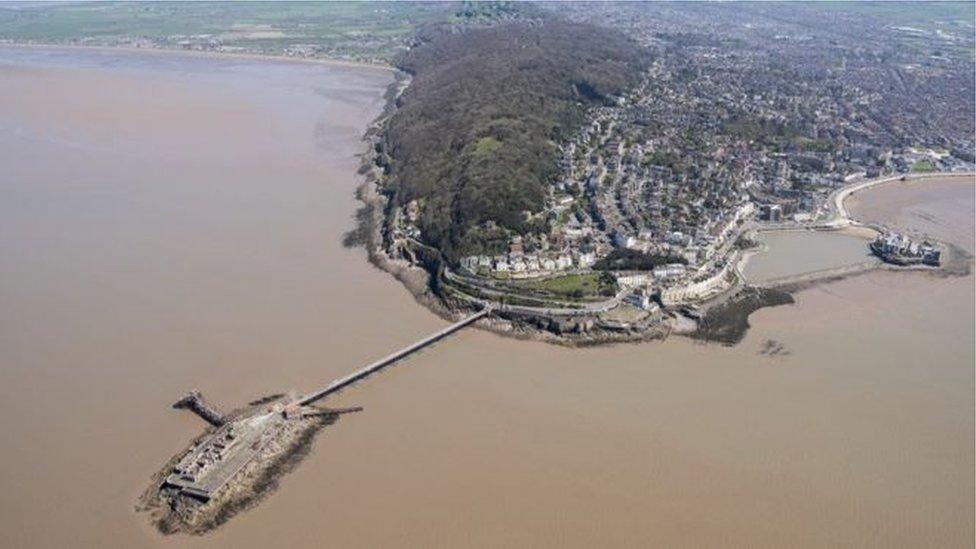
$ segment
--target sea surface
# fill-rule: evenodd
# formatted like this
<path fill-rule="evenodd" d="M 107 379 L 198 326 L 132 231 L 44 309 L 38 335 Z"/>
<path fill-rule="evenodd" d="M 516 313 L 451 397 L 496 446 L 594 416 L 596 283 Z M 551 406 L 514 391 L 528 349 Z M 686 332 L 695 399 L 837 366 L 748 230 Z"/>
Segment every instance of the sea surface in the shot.
<path fill-rule="evenodd" d="M 795 305 L 757 311 L 746 339 L 734 348 L 682 340 L 575 350 L 468 329 L 343 393 L 330 404 L 364 406 L 321 433 L 309 457 L 264 502 L 204 537 L 160 536 L 133 507 L 154 472 L 202 429 L 200 420 L 169 405 L 190 388 L 227 410 L 269 393 L 310 390 L 447 324 L 418 305 L 394 278 L 368 265 L 363 250 L 342 247 L 342 234 L 352 227 L 361 133 L 382 108 L 388 71 L 327 65 L 101 51 L 0 49 L 0 436 L 0 528 L 9 547 L 251 547 L 761 546 L 970 547 L 974 536 L 974 279 L 879 271 L 802 291 Z M 974 182 L 970 179 L 867 190 L 852 199 L 854 215 L 910 222 L 973 251 Z"/>

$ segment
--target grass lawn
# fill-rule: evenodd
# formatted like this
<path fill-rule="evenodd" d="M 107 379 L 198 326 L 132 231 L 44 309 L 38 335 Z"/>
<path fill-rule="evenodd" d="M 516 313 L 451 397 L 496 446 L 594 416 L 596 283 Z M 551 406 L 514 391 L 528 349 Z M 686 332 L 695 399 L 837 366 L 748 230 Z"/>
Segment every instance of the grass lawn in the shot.
<path fill-rule="evenodd" d="M 537 292 L 548 292 L 558 296 L 575 297 L 615 294 L 617 290 L 616 282 L 602 277 L 602 273 L 589 273 L 585 274 L 574 274 L 539 280 L 531 280 L 520 282 L 518 287 Z"/>
<path fill-rule="evenodd" d="M 912 172 L 921 173 L 931 172 L 935 171 L 935 167 L 930 160 L 925 159 L 915 162 L 911 169 Z"/>

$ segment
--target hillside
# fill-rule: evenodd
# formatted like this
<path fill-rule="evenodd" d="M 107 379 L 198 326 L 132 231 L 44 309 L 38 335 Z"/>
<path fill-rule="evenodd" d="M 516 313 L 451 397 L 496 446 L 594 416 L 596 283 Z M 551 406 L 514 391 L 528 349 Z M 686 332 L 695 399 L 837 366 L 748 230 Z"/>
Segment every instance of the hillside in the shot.
<path fill-rule="evenodd" d="M 541 228 L 542 219 L 527 220 L 526 212 L 539 212 L 556 173 L 557 143 L 582 125 L 586 108 L 607 102 L 636 84 L 647 56 L 635 43 L 608 29 L 556 20 L 533 21 L 460 31 L 455 27 L 426 28 L 420 32 L 421 44 L 397 58 L 396 64 L 414 77 L 386 129 L 386 152 L 389 159 L 387 188 L 393 208 L 418 199 L 423 240 L 439 249 L 452 261 L 465 254 L 497 252 L 507 241 L 507 230 L 519 233 Z"/>

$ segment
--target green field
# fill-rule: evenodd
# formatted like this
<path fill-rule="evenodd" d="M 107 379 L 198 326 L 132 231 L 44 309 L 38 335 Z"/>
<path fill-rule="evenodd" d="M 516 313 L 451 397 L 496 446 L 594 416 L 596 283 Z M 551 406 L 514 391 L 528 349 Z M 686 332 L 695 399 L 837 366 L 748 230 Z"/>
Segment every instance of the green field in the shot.
<path fill-rule="evenodd" d="M 817 5 L 823 9 L 876 17 L 892 25 L 901 25 L 928 30 L 955 28 L 971 29 L 976 12 L 973 2 L 938 1 L 916 2 L 901 2 L 879 1 L 870 2 L 858 1 L 840 1 L 836 2 L 824 2 Z"/>
<path fill-rule="evenodd" d="M 930 160 L 924 159 L 918 161 L 914 163 L 911 169 L 912 172 L 920 173 L 924 173 L 931 172 L 935 171 L 935 167 Z"/>
<path fill-rule="evenodd" d="M 537 293 L 545 293 L 560 297 L 578 298 L 588 296 L 613 296 L 618 289 L 614 278 L 606 276 L 602 273 L 588 273 L 586 274 L 572 274 L 539 280 L 530 280 L 519 283 L 517 288 Z"/>
<path fill-rule="evenodd" d="M 150 39 L 162 46 L 177 46 L 181 41 L 202 42 L 215 39 L 224 46 L 268 53 L 282 53 L 286 48 L 302 45 L 319 46 L 326 54 L 389 59 L 421 23 L 447 19 L 451 14 L 451 4 L 415 2 L 79 2 L 50 4 L 0 4 L 0 40 L 64 44 L 82 43 L 112 45 L 134 39 Z"/>

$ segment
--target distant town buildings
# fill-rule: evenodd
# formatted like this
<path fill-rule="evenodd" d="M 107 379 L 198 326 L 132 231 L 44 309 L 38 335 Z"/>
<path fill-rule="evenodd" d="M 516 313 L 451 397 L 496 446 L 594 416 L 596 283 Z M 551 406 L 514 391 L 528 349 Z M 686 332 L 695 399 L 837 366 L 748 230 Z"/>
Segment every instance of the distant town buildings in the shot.
<path fill-rule="evenodd" d="M 871 21 L 838 14 L 821 25 L 822 18 L 808 17 L 812 28 L 794 26 L 787 15 L 772 17 L 761 4 L 698 11 L 694 4 L 670 6 L 570 4 L 564 7 L 569 17 L 619 28 L 657 54 L 638 87 L 591 110 L 584 124 L 560 145 L 555 178 L 542 212 L 525 212 L 536 228 L 523 234 L 503 233 L 494 249 L 462 258 L 456 267 L 491 286 L 493 280 L 539 279 L 586 272 L 608 259 L 629 258 L 643 270 L 615 272 L 617 284 L 627 292 L 624 302 L 644 309 L 646 295 L 656 295 L 665 304 L 701 301 L 730 286 L 738 254 L 735 243 L 751 225 L 815 224 L 829 214 L 828 196 L 845 185 L 890 174 L 974 170 L 972 57 L 939 55 L 936 60 L 904 46 L 901 31 L 871 25 Z M 885 260 L 937 264 L 940 256 L 936 247 L 886 234 L 871 246 Z M 392 237 L 423 239 L 416 228 L 417 204 L 407 204 Z M 957 43 L 972 43 L 971 36 L 912 34 L 908 43 L 925 42 L 934 49 Z M 500 229 L 488 221 L 484 232 L 495 235 Z M 796 9 L 817 11 L 819 7 L 803 5 Z"/>

